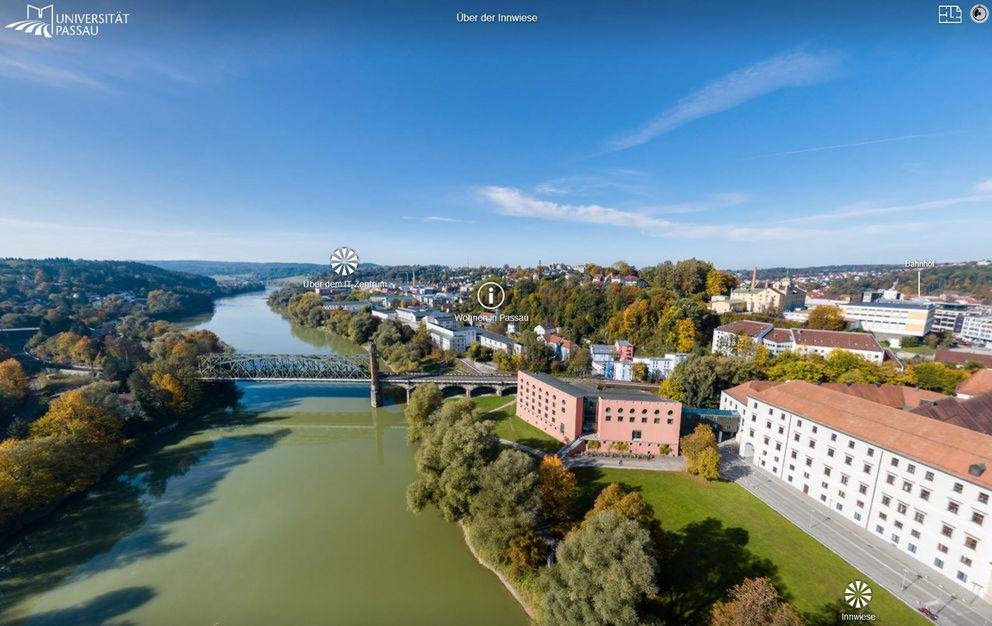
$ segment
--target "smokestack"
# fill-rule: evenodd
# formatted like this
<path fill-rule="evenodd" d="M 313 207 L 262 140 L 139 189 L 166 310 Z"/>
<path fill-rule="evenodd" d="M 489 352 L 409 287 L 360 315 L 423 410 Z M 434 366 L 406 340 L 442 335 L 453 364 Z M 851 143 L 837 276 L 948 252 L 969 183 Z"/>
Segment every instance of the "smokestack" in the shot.
<path fill-rule="evenodd" d="M 754 290 L 757 286 L 757 282 L 756 280 L 757 270 L 755 265 L 753 268 L 751 283 L 750 287 Z"/>

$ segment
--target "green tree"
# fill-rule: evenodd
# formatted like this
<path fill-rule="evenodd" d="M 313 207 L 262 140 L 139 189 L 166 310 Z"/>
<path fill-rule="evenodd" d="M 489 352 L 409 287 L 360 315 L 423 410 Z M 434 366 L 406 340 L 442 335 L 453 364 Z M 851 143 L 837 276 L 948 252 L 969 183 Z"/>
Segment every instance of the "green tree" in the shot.
<path fill-rule="evenodd" d="M 840 331 L 845 330 L 847 325 L 844 319 L 842 310 L 836 306 L 820 305 L 815 307 L 810 311 L 807 322 L 807 328 L 814 329 Z"/>
<path fill-rule="evenodd" d="M 592 366 L 591 352 L 587 346 L 581 346 L 574 349 L 570 356 L 568 365 L 570 371 L 581 375 L 588 374 Z"/>
<path fill-rule="evenodd" d="M 448 521 L 460 520 L 468 514 L 471 501 L 479 490 L 481 475 L 485 467 L 496 458 L 500 449 L 498 438 L 493 434 L 491 423 L 474 421 L 471 410 L 455 415 L 456 411 L 445 405 L 429 428 L 415 456 L 418 477 L 407 489 L 407 505 L 413 512 L 419 512 L 429 504 L 434 504 Z"/>
<path fill-rule="evenodd" d="M 408 424 L 407 437 L 408 444 L 420 441 L 428 426 L 432 414 L 442 406 L 444 399 L 441 391 L 434 382 L 415 387 L 404 410 L 404 414 Z"/>
<path fill-rule="evenodd" d="M 633 626 L 643 623 L 644 606 L 650 597 L 657 593 L 654 577 L 655 561 L 653 555 L 654 549 L 649 533 L 636 522 L 622 517 L 616 510 L 607 510 L 592 516 L 586 525 L 567 536 L 559 545 L 556 551 L 557 562 L 548 572 L 547 589 L 542 602 L 542 616 L 549 625 L 570 625 L 575 624 Z"/>
<path fill-rule="evenodd" d="M 534 459 L 527 454 L 515 449 L 502 450 L 496 460 L 481 471 L 478 491 L 471 500 L 469 532 L 474 544 L 489 558 L 501 564 L 512 566 L 516 575 L 537 568 L 541 557 L 541 541 L 536 541 L 536 512 L 540 498 L 537 486 L 538 476 Z"/>
<path fill-rule="evenodd" d="M 959 384 L 969 377 L 968 370 L 960 370 L 950 365 L 940 362 L 928 362 L 910 366 L 909 371 L 912 384 L 920 388 L 952 395 Z"/>

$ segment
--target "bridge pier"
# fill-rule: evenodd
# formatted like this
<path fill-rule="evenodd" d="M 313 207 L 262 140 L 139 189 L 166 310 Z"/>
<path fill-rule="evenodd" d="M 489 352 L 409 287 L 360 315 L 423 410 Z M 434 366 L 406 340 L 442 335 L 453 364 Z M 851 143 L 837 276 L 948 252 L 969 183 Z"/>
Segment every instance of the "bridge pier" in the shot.
<path fill-rule="evenodd" d="M 374 342 L 370 342 L 369 347 L 370 369 L 370 393 L 371 407 L 376 408 L 382 406 L 382 391 L 379 377 L 377 351 L 376 346 Z"/>

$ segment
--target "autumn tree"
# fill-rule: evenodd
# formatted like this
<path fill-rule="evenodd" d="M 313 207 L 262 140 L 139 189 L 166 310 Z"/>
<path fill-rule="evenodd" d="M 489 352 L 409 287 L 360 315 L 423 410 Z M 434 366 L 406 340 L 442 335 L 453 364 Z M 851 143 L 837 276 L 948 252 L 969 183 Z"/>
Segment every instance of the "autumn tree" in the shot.
<path fill-rule="evenodd" d="M 690 352 L 695 347 L 697 342 L 696 337 L 696 328 L 691 319 L 682 319 L 677 322 L 677 336 L 676 351 L 684 353 Z"/>
<path fill-rule="evenodd" d="M 585 525 L 569 535 L 557 546 L 555 565 L 548 571 L 546 592 L 542 602 L 542 616 L 549 625 L 593 624 L 631 626 L 643 623 L 645 604 L 657 591 L 654 574 L 656 563 L 653 556 L 654 548 L 649 533 L 636 522 L 621 516 L 616 510 L 606 510 L 591 517 Z"/>
<path fill-rule="evenodd" d="M 737 286 L 737 279 L 733 274 L 715 269 L 708 271 L 706 278 L 706 291 L 709 296 L 716 296 L 728 294 L 730 290 Z"/>
<path fill-rule="evenodd" d="M 648 531 L 657 548 L 661 545 L 663 533 L 660 522 L 656 517 L 653 507 L 645 500 L 639 491 L 629 491 L 618 483 L 610 483 L 598 495 L 593 506 L 587 513 L 580 527 L 585 528 L 596 515 L 605 511 L 614 511 L 624 518 L 635 522 Z"/>
<path fill-rule="evenodd" d="M 840 307 L 827 305 L 820 305 L 813 308 L 809 313 L 807 323 L 807 327 L 811 329 L 842 331 L 847 328 L 847 324 L 843 317 L 843 313 Z"/>
<path fill-rule="evenodd" d="M 567 531 L 571 523 L 571 516 L 572 508 L 577 491 L 577 481 L 575 475 L 564 464 L 561 458 L 555 455 L 548 455 L 543 458 L 539 467 L 539 486 L 541 497 L 540 511 L 543 518 L 555 532 L 562 534 Z"/>
<path fill-rule="evenodd" d="M 26 395 L 29 381 L 20 363 L 12 357 L 0 362 L 0 415 L 22 401 Z"/>
<path fill-rule="evenodd" d="M 699 475 L 709 480 L 719 479 L 719 455 L 715 436 L 711 428 L 704 424 L 698 424 L 692 433 L 681 438 L 680 443 L 680 450 L 686 462 L 686 469 L 690 474 Z"/>
<path fill-rule="evenodd" d="M 763 578 L 747 578 L 730 590 L 730 599 L 713 604 L 710 615 L 710 626 L 802 626 L 807 623 L 792 606 L 783 600 L 769 579 Z"/>

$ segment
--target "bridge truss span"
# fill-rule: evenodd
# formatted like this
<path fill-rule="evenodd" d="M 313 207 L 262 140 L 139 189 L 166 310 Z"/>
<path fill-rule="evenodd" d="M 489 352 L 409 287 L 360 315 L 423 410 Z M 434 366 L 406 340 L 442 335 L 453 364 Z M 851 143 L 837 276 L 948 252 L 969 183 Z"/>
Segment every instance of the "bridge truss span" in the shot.
<path fill-rule="evenodd" d="M 198 372 L 201 379 L 208 380 L 309 380 L 355 382 L 369 382 L 372 376 L 367 356 L 314 355 L 266 354 L 212 354 L 199 357 Z"/>

